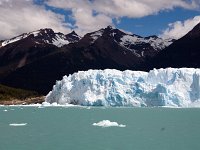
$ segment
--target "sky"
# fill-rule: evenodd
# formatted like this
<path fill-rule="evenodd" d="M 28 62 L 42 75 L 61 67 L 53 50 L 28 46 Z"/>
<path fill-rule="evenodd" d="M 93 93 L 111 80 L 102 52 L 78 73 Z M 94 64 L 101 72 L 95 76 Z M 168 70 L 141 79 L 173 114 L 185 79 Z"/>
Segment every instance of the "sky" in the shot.
<path fill-rule="evenodd" d="M 11 38 L 20 34 L 37 30 L 43 28 L 51 28 L 56 32 L 61 32 L 66 34 L 74 30 L 80 35 L 82 36 L 87 33 L 95 31 L 110 25 L 125 31 L 142 36 L 158 35 L 163 38 L 172 38 L 177 39 L 183 36 L 188 32 L 196 25 L 200 22 L 200 0 L 0 0 L 0 40 Z"/>

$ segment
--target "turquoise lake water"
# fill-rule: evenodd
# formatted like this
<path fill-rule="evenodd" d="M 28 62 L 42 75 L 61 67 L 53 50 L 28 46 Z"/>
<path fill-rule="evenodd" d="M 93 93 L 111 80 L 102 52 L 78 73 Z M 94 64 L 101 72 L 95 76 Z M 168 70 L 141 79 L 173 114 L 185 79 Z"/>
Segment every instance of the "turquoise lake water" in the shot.
<path fill-rule="evenodd" d="M 161 108 L 93 108 L 89 109 L 83 108 L 74 108 L 52 107 L 45 108 L 29 107 L 0 107 L 0 150 L 200 150 L 200 109 L 183 109 Z M 91 125 L 103 120 L 108 120 L 118 122 L 127 126 L 123 128 L 117 127 L 112 127 L 104 128 Z M 14 123 L 28 123 L 24 126 L 11 126 L 9 125 Z"/>

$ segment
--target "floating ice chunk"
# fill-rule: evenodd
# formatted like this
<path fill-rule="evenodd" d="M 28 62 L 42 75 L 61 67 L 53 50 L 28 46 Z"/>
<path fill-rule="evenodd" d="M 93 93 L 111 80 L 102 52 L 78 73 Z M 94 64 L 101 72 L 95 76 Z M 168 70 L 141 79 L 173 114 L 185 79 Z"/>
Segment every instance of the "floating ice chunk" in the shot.
<path fill-rule="evenodd" d="M 126 127 L 126 125 L 120 124 L 119 124 L 116 122 L 112 122 L 108 120 L 104 120 L 97 123 L 93 123 L 92 125 L 94 126 L 105 127 Z"/>
<path fill-rule="evenodd" d="M 45 107 L 41 105 L 42 106 L 38 106 L 39 109 L 45 108 Z"/>
<path fill-rule="evenodd" d="M 28 124 L 26 123 L 11 123 L 13 124 L 9 124 L 9 126 L 17 126 L 15 127 L 22 126 L 26 126 Z"/>
<path fill-rule="evenodd" d="M 43 102 L 42 105 L 43 106 L 51 106 L 51 104 L 47 102 Z"/>
<path fill-rule="evenodd" d="M 9 110 L 6 109 L 2 111 L 6 112 Z"/>

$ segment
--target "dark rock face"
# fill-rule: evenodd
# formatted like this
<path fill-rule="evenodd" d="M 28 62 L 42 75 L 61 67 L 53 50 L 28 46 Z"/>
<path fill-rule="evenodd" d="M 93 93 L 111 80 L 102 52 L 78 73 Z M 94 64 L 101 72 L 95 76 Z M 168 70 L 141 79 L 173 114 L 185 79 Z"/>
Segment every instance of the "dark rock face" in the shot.
<path fill-rule="evenodd" d="M 107 28 L 94 32 L 86 34 L 82 39 L 74 32 L 67 35 L 60 33 L 54 33 L 54 31 L 50 29 L 43 29 L 35 33 L 23 34 L 24 37 L 17 41 L 6 45 L 0 48 L 0 75 L 1 83 L 14 87 L 36 91 L 43 94 L 47 94 L 52 88 L 56 80 L 60 80 L 64 75 L 68 75 L 81 70 L 96 69 L 108 69 L 106 68 L 124 70 L 128 69 L 133 70 L 146 70 L 143 66 L 147 60 L 154 58 L 161 50 L 168 46 L 172 42 L 163 40 L 155 36 L 143 37 L 129 34 L 109 26 Z"/>
<path fill-rule="evenodd" d="M 30 38 L 32 37 L 28 37 L 28 38 L 21 40 L 12 44 L 6 45 L 6 46 L 1 48 L 0 51 L 0 76 L 4 76 L 26 65 L 38 60 L 43 57 L 53 52 L 58 50 L 58 48 L 56 46 L 52 45 L 41 44 L 37 44 Z"/>
<path fill-rule="evenodd" d="M 5 76 L 11 72 L 12 72 L 35 61 L 37 61 L 42 58 L 48 55 L 49 54 L 61 50 L 58 48 L 64 45 L 64 43 L 77 42 L 79 37 L 75 32 L 68 35 L 65 35 L 61 33 L 56 33 L 51 29 L 42 29 L 37 31 L 26 33 L 12 39 L 2 42 L 3 47 L 0 47 L 0 77 Z M 75 34 L 75 37 L 72 36 Z"/>
<path fill-rule="evenodd" d="M 200 37 L 200 23 L 194 27 L 193 30 L 191 30 L 186 36 L 185 34 L 185 38 L 195 39 Z"/>
<path fill-rule="evenodd" d="M 67 40 L 71 43 L 77 42 L 82 38 L 74 31 L 72 31 L 72 32 L 66 35 L 65 35 Z"/>

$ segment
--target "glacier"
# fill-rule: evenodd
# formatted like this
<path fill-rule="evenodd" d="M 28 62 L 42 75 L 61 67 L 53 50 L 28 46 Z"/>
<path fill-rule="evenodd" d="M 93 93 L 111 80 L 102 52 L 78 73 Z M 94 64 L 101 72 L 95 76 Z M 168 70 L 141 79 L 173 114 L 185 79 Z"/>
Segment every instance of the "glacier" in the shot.
<path fill-rule="evenodd" d="M 100 70 L 96 70 L 80 71 L 68 76 L 64 76 L 61 81 L 57 81 L 55 85 L 53 86 L 53 90 L 49 92 L 44 101 L 51 104 L 56 103 L 60 105 L 72 104 L 76 105 L 89 106 L 99 106 L 140 107 L 200 107 L 200 69 L 188 68 L 182 68 L 178 69 L 174 68 L 167 68 L 165 69 L 155 69 L 148 72 L 136 71 L 129 71 L 131 70 L 121 71 L 112 69 Z"/>

